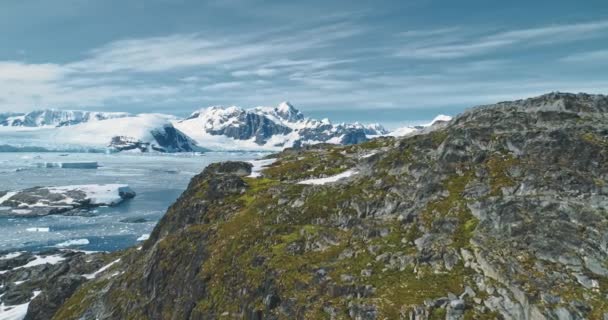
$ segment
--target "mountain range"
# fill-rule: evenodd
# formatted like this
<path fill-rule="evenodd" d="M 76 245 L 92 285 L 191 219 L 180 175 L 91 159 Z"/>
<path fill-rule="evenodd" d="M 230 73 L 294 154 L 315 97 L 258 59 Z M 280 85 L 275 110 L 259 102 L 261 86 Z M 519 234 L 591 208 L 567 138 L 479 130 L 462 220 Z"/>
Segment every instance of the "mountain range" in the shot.
<path fill-rule="evenodd" d="M 212 150 L 260 150 L 277 151 L 286 148 L 321 143 L 348 145 L 364 142 L 373 137 L 391 134 L 379 124 L 364 125 L 359 123 L 347 124 L 334 124 L 327 119 L 321 120 L 309 119 L 287 101 L 275 107 L 259 107 L 248 109 L 240 108 L 235 106 L 223 107 L 214 106 L 196 111 L 185 119 L 163 114 L 132 114 L 121 112 L 102 112 L 55 110 L 51 109 L 34 111 L 27 113 L 0 113 L 0 134 L 8 140 L 4 147 L 12 150 L 16 147 L 40 147 L 52 150 L 76 150 L 80 148 L 116 151 L 127 151 L 190 152 Z M 414 127 L 410 127 L 394 132 L 399 135 L 421 129 Z M 449 119 L 444 116 L 436 119 L 441 120 Z"/>

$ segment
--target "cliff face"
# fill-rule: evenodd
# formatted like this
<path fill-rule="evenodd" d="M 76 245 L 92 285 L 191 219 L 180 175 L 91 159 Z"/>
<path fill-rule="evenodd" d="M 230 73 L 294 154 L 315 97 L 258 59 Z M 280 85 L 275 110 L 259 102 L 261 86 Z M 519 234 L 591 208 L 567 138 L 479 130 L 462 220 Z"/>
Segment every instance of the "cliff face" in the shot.
<path fill-rule="evenodd" d="M 192 180 L 188 188 L 165 215 L 141 250 L 129 250 L 113 268 L 114 273 L 85 283 L 57 312 L 54 319 L 209 319 L 232 318 L 267 319 L 498 319 L 600 319 L 608 317 L 608 96 L 550 94 L 541 97 L 472 109 L 451 121 L 401 139 L 382 138 L 351 146 L 318 146 L 278 153 L 276 162 L 264 170 L 261 177 L 249 177 L 252 165 L 245 163 L 214 164 Z"/>

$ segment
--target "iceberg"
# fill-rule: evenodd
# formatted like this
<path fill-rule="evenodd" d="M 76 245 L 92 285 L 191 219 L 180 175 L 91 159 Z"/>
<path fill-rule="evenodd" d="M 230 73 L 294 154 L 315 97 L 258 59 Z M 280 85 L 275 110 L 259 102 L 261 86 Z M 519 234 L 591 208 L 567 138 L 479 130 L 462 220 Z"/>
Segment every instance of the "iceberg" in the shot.
<path fill-rule="evenodd" d="M 90 243 L 88 239 L 77 239 L 73 240 L 69 240 L 55 245 L 55 247 L 63 248 L 67 247 L 80 246 L 87 245 Z"/>
<path fill-rule="evenodd" d="M 99 166 L 98 162 L 45 162 L 41 163 L 36 164 L 38 168 L 52 168 L 73 169 L 96 169 L 101 166 Z"/>

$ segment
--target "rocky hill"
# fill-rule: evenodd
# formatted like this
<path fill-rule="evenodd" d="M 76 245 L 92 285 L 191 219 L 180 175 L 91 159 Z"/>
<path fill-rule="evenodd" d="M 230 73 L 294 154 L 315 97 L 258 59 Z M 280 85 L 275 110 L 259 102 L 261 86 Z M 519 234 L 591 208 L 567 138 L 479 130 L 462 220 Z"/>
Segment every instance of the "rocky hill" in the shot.
<path fill-rule="evenodd" d="M 299 150 L 290 149 L 274 156 L 277 160 L 260 172 L 251 173 L 252 164 L 236 162 L 213 164 L 192 180 L 188 188 L 166 214 L 140 250 L 128 250 L 107 272 L 85 283 L 63 303 L 47 304 L 34 298 L 27 319 L 39 319 L 40 309 L 56 311 L 53 319 L 523 319 L 608 319 L 608 96 L 554 93 L 541 97 L 474 108 L 446 123 L 441 123 L 404 138 L 382 138 L 351 146 L 316 145 Z"/>

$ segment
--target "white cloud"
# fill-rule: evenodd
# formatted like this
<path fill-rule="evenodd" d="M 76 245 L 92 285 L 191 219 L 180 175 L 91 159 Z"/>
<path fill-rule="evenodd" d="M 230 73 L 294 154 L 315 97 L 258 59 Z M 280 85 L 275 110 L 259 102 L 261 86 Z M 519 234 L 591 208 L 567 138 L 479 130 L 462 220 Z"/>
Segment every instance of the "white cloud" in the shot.
<path fill-rule="evenodd" d="M 264 77 L 270 77 L 275 75 L 280 72 L 276 69 L 266 68 L 257 68 L 259 69 L 249 70 L 238 70 L 231 73 L 234 77 L 247 77 L 251 76 Z"/>
<path fill-rule="evenodd" d="M 203 80 L 201 77 L 197 76 L 188 76 L 186 77 L 180 78 L 179 81 L 186 83 L 195 83 L 200 81 Z"/>
<path fill-rule="evenodd" d="M 526 47 L 570 42 L 597 37 L 605 36 L 608 29 L 608 21 L 596 21 L 596 22 L 556 25 L 492 33 L 483 35 L 475 34 L 471 35 L 467 38 L 457 29 L 452 31 L 448 28 L 433 30 L 419 30 L 404 34 L 408 43 L 398 49 L 396 56 L 404 58 L 419 59 L 441 59 L 460 58 L 480 55 L 504 49 L 520 49 Z M 427 34 L 429 38 L 418 39 L 422 34 Z M 455 37 L 446 37 L 445 34 L 451 34 Z"/>
<path fill-rule="evenodd" d="M 86 52 L 83 59 L 62 64 L 44 63 L 35 64 L 18 61 L 0 61 L 0 110 L 20 111 L 49 106 L 79 108 L 101 106 L 119 101 L 130 102 L 152 99 L 156 102 L 170 99 L 170 94 L 180 94 L 176 99 L 190 100 L 196 90 L 219 92 L 247 84 L 229 80 L 226 76 L 240 77 L 251 76 L 252 86 L 261 86 L 260 78 L 274 77 L 281 72 L 285 73 L 303 69 L 311 70 L 328 67 L 338 62 L 316 57 L 315 50 L 336 45 L 339 40 L 348 38 L 361 32 L 362 28 L 341 22 L 331 22 L 321 26 L 293 30 L 288 27 L 276 28 L 268 33 L 252 33 L 244 35 L 176 34 L 165 36 L 117 40 Z M 299 55 L 312 57 L 305 60 L 289 58 Z M 194 73 L 206 76 L 188 76 L 183 73 Z M 167 76 L 180 81 L 167 81 Z M 164 83 L 173 83 L 169 87 Z"/>
<path fill-rule="evenodd" d="M 227 89 L 231 89 L 243 86 L 243 82 L 236 81 L 232 81 L 230 82 L 220 82 L 201 87 L 201 89 L 205 91 L 215 91 Z"/>
<path fill-rule="evenodd" d="M 82 108 L 139 104 L 143 110 L 152 104 L 163 104 L 193 109 L 206 104 L 264 105 L 277 101 L 290 100 L 309 109 L 320 108 L 412 108 L 487 103 L 557 90 L 599 92 L 608 87 L 606 82 L 582 77 L 586 81 L 578 81 L 549 68 L 519 62 L 515 57 L 504 58 L 494 53 L 515 48 L 529 49 L 533 46 L 557 44 L 603 36 L 608 29 L 608 20 L 588 23 L 557 25 L 509 31 L 468 30 L 461 28 L 443 28 L 432 30 L 414 30 L 387 34 L 345 22 L 333 23 L 311 28 L 298 29 L 282 26 L 268 32 L 237 35 L 190 33 L 114 41 L 84 53 L 84 58 L 64 64 L 42 63 L 38 64 L 16 61 L 0 61 L 0 111 L 19 111 L 40 107 Z M 572 54 L 561 60 L 570 62 L 607 60 L 608 50 Z M 373 41 L 360 44 L 368 51 L 353 50 L 352 42 L 361 34 L 365 42 L 372 36 Z M 351 41 L 350 45 L 343 45 L 343 41 Z M 399 59 L 392 54 L 398 50 Z"/>
<path fill-rule="evenodd" d="M 562 58 L 561 61 L 568 62 L 586 62 L 597 63 L 599 62 L 604 63 L 608 63 L 608 50 L 599 50 L 595 51 L 583 52 L 573 54 Z"/>
<path fill-rule="evenodd" d="M 62 78 L 68 71 L 67 69 L 59 65 L 53 64 L 28 64 L 23 62 L 13 61 L 0 61 L 0 81 L 15 81 L 19 82 L 28 81 L 32 81 L 37 82 L 54 80 Z"/>
<path fill-rule="evenodd" d="M 165 36 L 122 40 L 115 41 L 90 51 L 88 58 L 67 65 L 71 68 L 86 73 L 135 72 L 163 72 L 192 67 L 213 66 L 233 64 L 237 66 L 253 65 L 270 61 L 274 59 L 283 59 L 289 54 L 300 52 L 309 52 L 321 48 L 334 45 L 336 41 L 354 36 L 362 32 L 362 28 L 354 26 L 348 23 L 332 23 L 317 27 L 298 31 L 290 30 L 244 36 L 234 36 L 230 37 L 195 34 L 177 34 Z M 263 68 L 256 71 L 248 71 L 266 74 L 273 71 L 268 68 Z"/>

